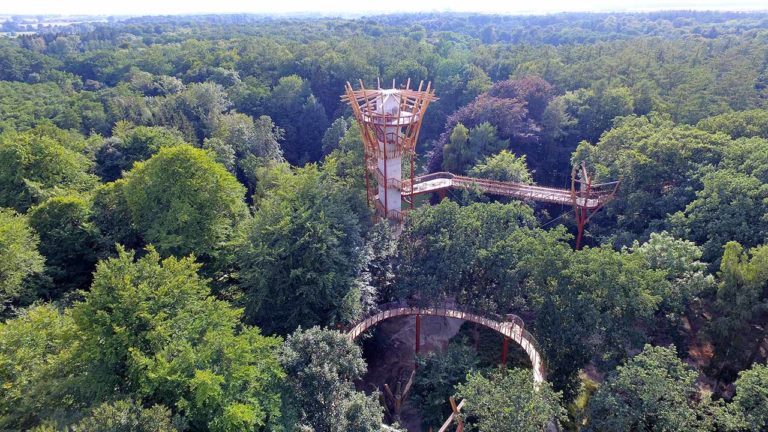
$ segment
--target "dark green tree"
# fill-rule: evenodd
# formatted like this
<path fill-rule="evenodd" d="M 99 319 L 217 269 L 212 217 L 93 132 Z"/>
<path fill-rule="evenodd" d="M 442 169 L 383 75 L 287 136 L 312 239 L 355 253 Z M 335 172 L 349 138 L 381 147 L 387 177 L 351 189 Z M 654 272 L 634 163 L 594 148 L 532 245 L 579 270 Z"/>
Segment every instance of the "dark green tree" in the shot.
<path fill-rule="evenodd" d="M 170 147 L 185 144 L 182 136 L 177 132 L 161 127 L 150 127 L 144 126 L 132 127 L 126 124 L 120 123 L 115 127 L 112 137 L 106 140 L 96 154 L 96 173 L 106 182 L 113 181 L 121 177 L 123 172 L 130 170 L 135 162 L 142 161 L 147 159 L 164 147 Z"/>
<path fill-rule="evenodd" d="M 654 347 L 647 345 L 642 352 L 617 368 L 616 372 L 609 376 L 590 401 L 590 428 L 596 431 L 634 430 L 651 431 L 704 431 L 713 430 L 713 417 L 716 408 L 707 395 L 700 395 L 696 384 L 697 372 L 678 358 L 674 348 Z"/>
<path fill-rule="evenodd" d="M 299 426 L 318 432 L 369 432 L 380 431 L 383 418 L 383 410 L 376 398 L 355 390 L 353 382 L 362 377 L 366 370 L 366 365 L 359 347 L 340 332 L 315 327 L 305 330 L 300 328 L 286 338 L 280 358 L 287 375 L 287 379 L 293 400 L 299 413 Z"/>
<path fill-rule="evenodd" d="M 50 296 L 56 297 L 69 291 L 86 288 L 90 285 L 92 273 L 98 260 L 103 256 L 105 245 L 99 230 L 91 220 L 90 203 L 81 197 L 71 195 L 51 198 L 30 210 L 29 217 L 30 226 L 37 232 L 40 238 L 40 251 L 46 259 L 46 273 L 52 278 L 54 285 Z"/>
<path fill-rule="evenodd" d="M 717 375 L 727 379 L 735 379 L 737 372 L 746 368 L 753 362 L 759 349 L 759 341 L 762 337 L 758 322 L 765 313 L 766 291 L 768 284 L 768 246 L 761 246 L 746 251 L 738 242 L 729 242 L 725 246 L 720 268 L 720 282 L 717 289 L 714 305 L 715 315 L 709 326 L 708 332 L 711 336 L 715 350 L 712 367 Z"/>
<path fill-rule="evenodd" d="M 740 372 L 738 378 L 735 383 L 736 393 L 729 406 L 738 421 L 737 427 L 733 429 L 755 432 L 761 431 L 768 428 L 768 365 L 755 363 L 748 369 Z"/>
<path fill-rule="evenodd" d="M 355 196 L 342 181 L 312 165 L 281 174 L 275 182 L 276 186 L 262 199 L 258 201 L 253 220 L 248 229 L 247 239 L 239 254 L 241 285 L 246 295 L 246 311 L 249 322 L 259 323 L 267 332 L 288 333 L 298 326 L 329 325 L 345 322 L 360 313 L 360 291 L 355 281 L 363 265 L 361 250 L 363 243 L 361 220 L 354 202 L 349 198 Z"/>
<path fill-rule="evenodd" d="M 703 119 L 697 123 L 697 128 L 713 133 L 720 132 L 728 134 L 734 139 L 742 137 L 761 137 L 768 140 L 768 110 L 758 109 L 751 110 L 731 112 Z"/>
<path fill-rule="evenodd" d="M 695 198 L 695 191 L 701 188 L 699 171 L 703 165 L 718 163 L 723 151 L 731 142 L 727 136 L 707 133 L 686 125 L 677 125 L 662 117 L 654 115 L 648 117 L 628 117 L 617 120 L 615 127 L 603 134 L 595 146 L 583 141 L 573 155 L 573 162 L 585 160 L 588 166 L 596 170 L 598 181 L 623 179 L 618 199 L 609 205 L 598 218 L 614 218 L 618 232 L 611 230 L 617 244 L 629 245 L 632 241 L 664 226 L 667 215 L 684 209 L 687 204 Z M 600 232 L 599 226 L 592 225 L 592 230 Z"/>
<path fill-rule="evenodd" d="M 736 241 L 747 247 L 758 246 L 768 235 L 768 185 L 752 176 L 728 170 L 719 170 L 703 176 L 703 189 L 697 192 L 695 199 L 687 205 L 684 211 L 674 215 L 671 220 L 685 236 L 701 244 L 706 260 L 715 262 L 720 258 L 724 245 L 729 241 Z"/>
<path fill-rule="evenodd" d="M 480 362 L 477 355 L 473 348 L 461 343 L 450 343 L 444 352 L 433 351 L 424 356 L 417 357 L 418 372 L 415 377 L 412 393 L 412 398 L 422 416 L 422 425 L 424 429 L 433 428 L 439 428 L 452 411 L 447 399 L 456 392 L 456 386 L 464 381 L 470 372 L 474 372 Z"/>

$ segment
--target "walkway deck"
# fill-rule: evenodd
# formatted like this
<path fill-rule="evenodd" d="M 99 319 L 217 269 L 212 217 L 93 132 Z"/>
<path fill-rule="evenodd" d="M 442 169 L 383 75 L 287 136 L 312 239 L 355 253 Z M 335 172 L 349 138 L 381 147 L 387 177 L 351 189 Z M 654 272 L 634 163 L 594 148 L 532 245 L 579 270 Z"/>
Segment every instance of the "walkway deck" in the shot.
<path fill-rule="evenodd" d="M 538 186 L 512 182 L 505 182 L 476 178 L 455 175 L 447 172 L 440 172 L 414 178 L 413 195 L 429 193 L 449 189 L 467 189 L 478 188 L 484 193 L 513 197 L 519 199 L 566 205 L 574 205 L 574 198 L 570 190 Z M 589 198 L 577 197 L 576 205 L 589 209 L 597 208 L 611 198 L 604 195 L 597 195 Z M 404 183 L 402 193 L 406 195 L 412 193 L 409 185 Z"/>

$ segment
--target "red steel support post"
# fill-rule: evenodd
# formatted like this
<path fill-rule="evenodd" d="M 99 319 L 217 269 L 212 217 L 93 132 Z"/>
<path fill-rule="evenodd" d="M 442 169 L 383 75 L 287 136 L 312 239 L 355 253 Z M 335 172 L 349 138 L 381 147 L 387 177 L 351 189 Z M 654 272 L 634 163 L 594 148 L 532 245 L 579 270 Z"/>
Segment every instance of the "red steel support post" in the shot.
<path fill-rule="evenodd" d="M 414 196 L 413 192 L 414 184 L 414 163 L 415 149 L 411 152 L 410 165 L 410 188 L 411 192 L 410 197 L 410 209 L 413 210 L 414 206 Z"/>
<path fill-rule="evenodd" d="M 415 354 L 419 354 L 420 350 L 420 346 L 421 326 L 421 315 L 417 313 L 416 317 L 415 328 Z"/>
<path fill-rule="evenodd" d="M 501 364 L 502 366 L 506 366 L 509 346 L 509 337 L 505 335 L 503 341 L 501 360 Z"/>
<path fill-rule="evenodd" d="M 577 234 L 575 246 L 576 251 L 581 249 L 581 244 L 584 228 L 586 223 L 587 213 L 587 208 L 578 208 L 576 216 L 577 228 Z"/>

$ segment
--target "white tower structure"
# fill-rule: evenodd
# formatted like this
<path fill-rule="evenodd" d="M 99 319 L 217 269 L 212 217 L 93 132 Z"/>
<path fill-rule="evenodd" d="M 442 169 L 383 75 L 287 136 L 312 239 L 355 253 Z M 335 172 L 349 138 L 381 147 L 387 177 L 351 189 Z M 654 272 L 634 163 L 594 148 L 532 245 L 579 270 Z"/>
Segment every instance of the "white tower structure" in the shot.
<path fill-rule="evenodd" d="M 436 98 L 429 82 L 425 87 L 422 81 L 417 90 L 410 90 L 410 79 L 403 88 L 397 88 L 385 89 L 368 90 L 360 81 L 360 88 L 356 90 L 347 82 L 346 94 L 341 98 L 349 103 L 360 126 L 365 148 L 366 182 L 369 204 L 374 206 L 379 216 L 394 220 L 402 220 L 404 216 L 404 202 L 412 209 L 413 162 L 415 155 L 415 146 L 423 117 L 429 103 Z M 402 174 L 404 154 L 410 164 L 410 171 L 405 181 Z"/>

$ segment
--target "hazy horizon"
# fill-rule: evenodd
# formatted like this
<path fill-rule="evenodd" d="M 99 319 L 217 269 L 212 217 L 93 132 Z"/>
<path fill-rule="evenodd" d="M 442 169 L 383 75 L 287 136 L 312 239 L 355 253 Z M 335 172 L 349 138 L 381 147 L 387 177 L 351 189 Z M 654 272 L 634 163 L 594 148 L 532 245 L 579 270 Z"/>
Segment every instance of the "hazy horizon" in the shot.
<path fill-rule="evenodd" d="M 54 0 L 31 0 L 0 6 L 0 15 L 170 15 L 250 13 L 259 14 L 297 14 L 344 15 L 379 14 L 409 12 L 466 12 L 508 14 L 545 14 L 565 12 L 647 12 L 669 10 L 764 11 L 768 11 L 768 6 L 764 1 L 746 0 L 731 2 L 719 0 L 683 0 L 671 1 L 649 0 L 632 0 L 624 2 L 619 6 L 611 2 L 595 0 L 584 0 L 580 2 L 572 2 L 561 0 L 545 0 L 534 3 L 512 2 L 501 4 L 497 1 L 477 1 L 469 3 L 458 0 L 425 0 L 407 7 L 383 7 L 373 6 L 369 3 L 351 0 L 328 0 L 320 6 L 318 2 L 306 0 L 288 0 L 280 2 L 246 2 L 235 0 L 221 0 L 214 3 L 208 2 L 204 3 L 175 0 L 163 1 L 136 0 L 124 3 L 114 3 L 91 0 L 72 0 L 66 3 Z"/>

